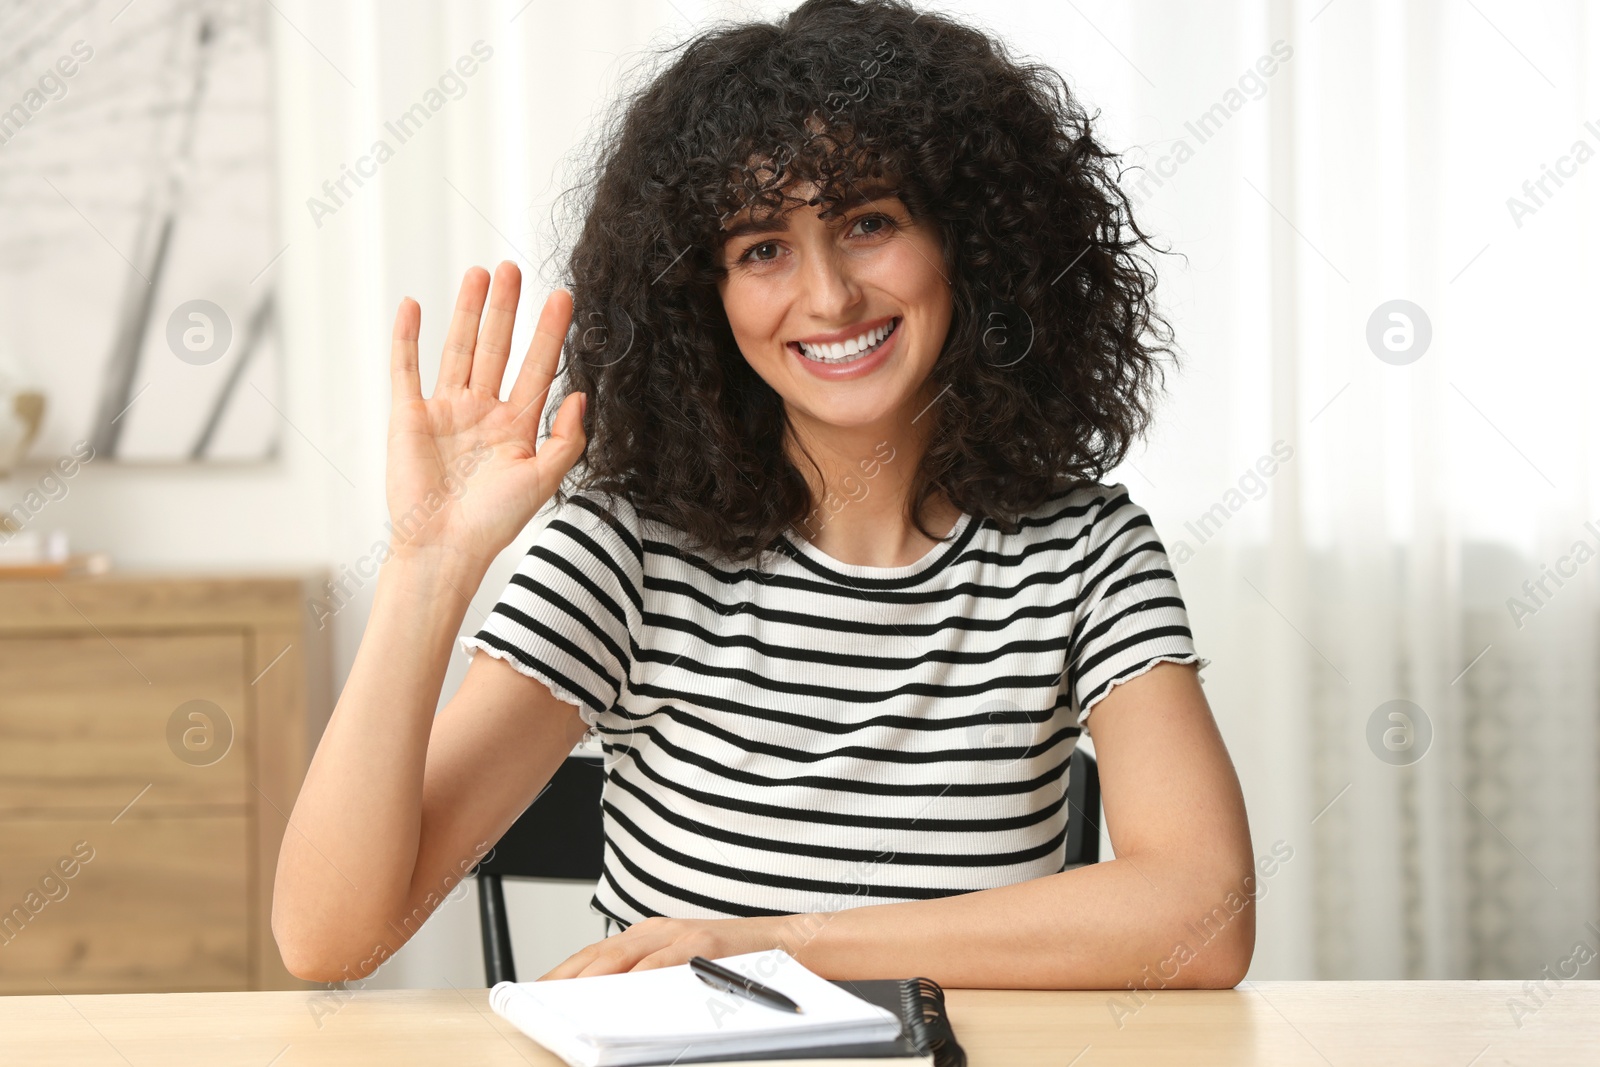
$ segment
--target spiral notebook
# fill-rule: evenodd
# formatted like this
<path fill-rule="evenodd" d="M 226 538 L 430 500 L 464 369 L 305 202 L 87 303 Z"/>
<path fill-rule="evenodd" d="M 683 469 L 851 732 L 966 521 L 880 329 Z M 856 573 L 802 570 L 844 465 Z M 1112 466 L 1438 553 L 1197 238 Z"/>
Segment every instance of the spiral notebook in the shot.
<path fill-rule="evenodd" d="M 814 974 L 781 950 L 726 957 L 717 961 L 789 996 L 805 1009 L 799 1014 L 774 1010 L 762 1004 L 711 989 L 695 977 L 687 965 L 577 979 L 497 984 L 490 992 L 490 1006 L 515 1027 L 573 1067 L 641 1067 L 672 1064 L 758 1065 L 762 1067 L 965 1067 L 965 1055 L 956 1042 L 944 1009 L 943 991 L 930 979 L 831 981 Z"/>

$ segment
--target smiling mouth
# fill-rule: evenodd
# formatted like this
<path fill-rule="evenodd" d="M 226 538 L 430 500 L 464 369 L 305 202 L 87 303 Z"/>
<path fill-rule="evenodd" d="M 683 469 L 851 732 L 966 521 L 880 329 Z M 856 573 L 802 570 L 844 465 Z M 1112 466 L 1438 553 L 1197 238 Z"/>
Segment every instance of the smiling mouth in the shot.
<path fill-rule="evenodd" d="M 804 342 L 789 342 L 789 347 L 805 359 L 821 364 L 838 365 L 853 362 L 870 355 L 884 344 L 896 331 L 901 321 L 900 317 L 896 317 L 887 324 L 866 332 L 854 339 L 842 343 L 824 344 L 808 344 Z"/>

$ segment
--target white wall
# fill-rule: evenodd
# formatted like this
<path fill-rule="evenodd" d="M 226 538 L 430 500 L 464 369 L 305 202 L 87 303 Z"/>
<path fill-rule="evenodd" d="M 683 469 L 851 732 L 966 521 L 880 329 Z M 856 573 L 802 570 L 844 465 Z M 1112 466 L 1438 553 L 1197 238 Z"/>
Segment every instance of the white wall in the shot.
<path fill-rule="evenodd" d="M 560 279 L 539 277 L 552 198 L 563 185 L 562 159 L 579 145 L 596 102 L 615 85 L 625 56 L 658 35 L 668 40 L 691 30 L 686 18 L 663 0 L 608 0 L 604 4 L 504 3 L 317 4 L 306 0 L 279 0 L 270 14 L 276 52 L 277 210 L 285 253 L 271 270 L 279 291 L 284 369 L 282 454 L 266 464 L 178 466 L 88 464 L 36 518 L 32 528 L 66 530 L 76 551 L 105 550 L 125 570 L 267 570 L 315 565 L 339 573 L 384 537 L 383 460 L 388 401 L 388 339 L 394 308 L 405 294 L 423 305 L 421 347 L 425 388 L 430 386 L 456 286 L 465 268 L 513 258 L 524 271 L 525 291 L 515 348 L 525 347 L 542 295 Z M 601 921 L 588 911 L 589 886 L 507 884 L 514 943 L 522 973 L 534 977 L 603 933 Z M 306 202 L 381 137 L 384 120 L 397 117 L 480 39 L 494 52 L 452 99 L 334 214 L 314 220 Z M 373 978 L 372 986 L 482 985 L 474 886 L 463 899 L 446 904 L 409 947 Z M 347 675 L 370 605 L 371 582 L 332 619 L 335 689 Z M 463 625 L 475 631 L 526 545 L 524 537 L 497 562 Z M 48 456 L 0 478 L 0 502 L 10 505 L 34 485 Z M 467 661 L 458 651 L 445 685 L 445 698 L 457 687 Z"/>

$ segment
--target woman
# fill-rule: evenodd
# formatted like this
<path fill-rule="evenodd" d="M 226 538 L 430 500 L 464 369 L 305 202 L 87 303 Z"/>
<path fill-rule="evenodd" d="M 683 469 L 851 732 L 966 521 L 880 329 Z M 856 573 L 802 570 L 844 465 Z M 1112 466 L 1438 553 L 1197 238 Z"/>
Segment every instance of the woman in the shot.
<path fill-rule="evenodd" d="M 291 971 L 325 982 L 364 975 L 395 950 L 526 807 L 580 737 L 598 738 L 607 754 L 605 871 L 593 903 L 615 931 L 544 977 L 609 974 L 780 946 L 828 978 L 925 975 L 948 985 L 994 987 L 1231 986 L 1243 977 L 1254 946 L 1252 855 L 1240 788 L 1202 692 L 1182 599 L 1149 519 L 1120 486 L 1098 482 L 1144 427 L 1168 331 L 1150 303 L 1154 277 L 1137 254 L 1146 245 L 1085 115 L 1054 72 L 1016 63 L 982 33 L 891 0 L 811 0 L 782 21 L 704 34 L 626 106 L 600 157 L 567 291 L 551 295 L 506 402 L 499 399 L 521 279 L 513 265 L 466 274 L 432 397 L 423 399 L 417 370 L 418 305 L 403 300 L 394 330 L 387 497 L 398 531 L 353 668 L 298 799 L 279 866 L 273 928 Z M 1063 871 L 1068 757 L 1085 726 L 1095 741 L 1114 860 Z M 552 497 L 556 507 L 484 626 L 462 644 L 474 656 L 459 692 L 434 716 L 451 646 L 489 564 Z M 569 332 L 562 398 L 543 444 L 535 432 Z"/>

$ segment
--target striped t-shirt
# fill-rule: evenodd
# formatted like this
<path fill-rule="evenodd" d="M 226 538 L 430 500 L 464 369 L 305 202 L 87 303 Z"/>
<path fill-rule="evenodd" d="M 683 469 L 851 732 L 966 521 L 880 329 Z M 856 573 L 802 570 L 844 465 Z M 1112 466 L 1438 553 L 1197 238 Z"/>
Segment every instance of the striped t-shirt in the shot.
<path fill-rule="evenodd" d="M 1115 685 L 1163 661 L 1196 662 L 1186 611 L 1161 540 L 1123 486 L 1093 484 L 1058 494 L 1026 516 L 1014 534 L 964 513 L 947 538 L 911 565 L 888 568 L 839 563 L 791 531 L 760 566 L 691 554 L 681 533 L 611 496 L 581 493 L 553 511 L 481 630 L 461 642 L 469 654 L 480 647 L 574 704 L 605 752 L 604 869 L 591 906 L 623 926 L 648 916 L 713 917 L 788 914 L 959 894 L 1060 872 L 1066 853 L 1068 762 L 1090 709 Z"/>

